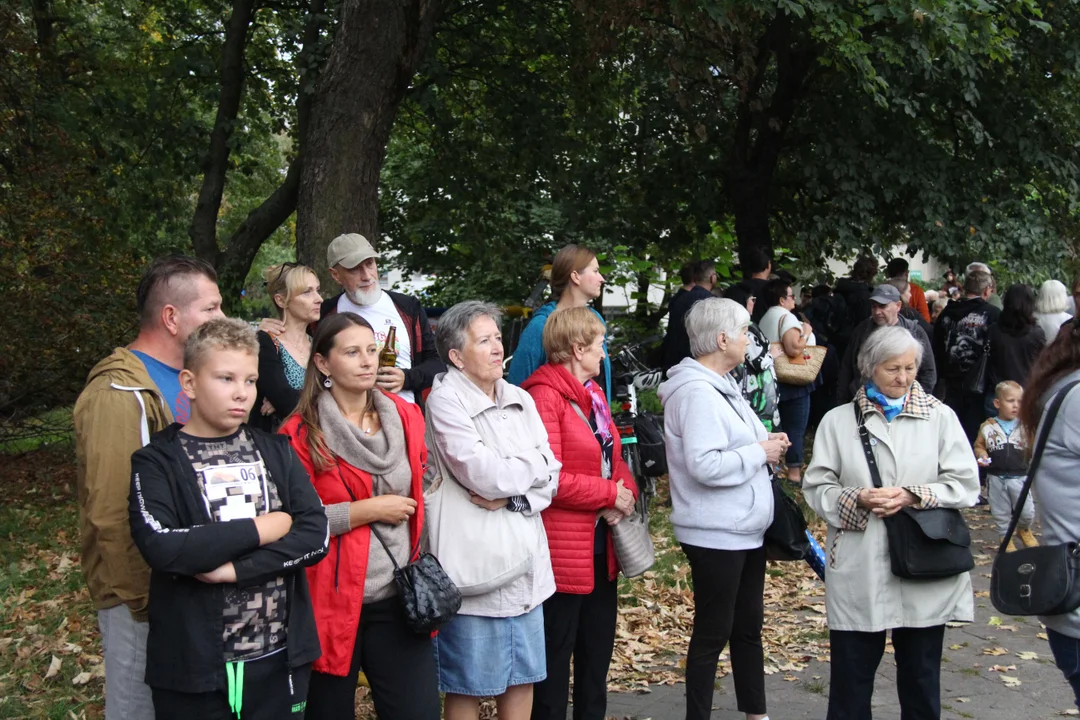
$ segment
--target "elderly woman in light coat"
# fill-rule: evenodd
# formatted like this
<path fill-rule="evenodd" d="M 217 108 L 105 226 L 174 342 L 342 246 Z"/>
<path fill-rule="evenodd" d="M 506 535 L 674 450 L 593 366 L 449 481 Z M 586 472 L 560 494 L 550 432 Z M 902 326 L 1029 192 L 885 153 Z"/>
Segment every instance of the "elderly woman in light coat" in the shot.
<path fill-rule="evenodd" d="M 435 639 L 435 657 L 447 720 L 475 720 L 479 714 L 479 698 L 495 696 L 499 718 L 524 720 L 530 716 L 534 683 L 546 678 L 545 638 L 542 603 L 556 591 L 546 534 L 540 516 L 555 495 L 561 466 L 550 449 L 545 428 L 529 393 L 502 380 L 503 349 L 499 323 L 500 311 L 491 304 L 469 301 L 456 305 L 441 316 L 436 332 L 436 345 L 449 370 L 436 378 L 427 402 L 428 444 L 443 470 L 443 483 L 456 483 L 469 492 L 473 503 L 491 512 L 516 513 L 513 540 L 528 543 L 524 573 L 505 573 L 466 595 L 458 615 L 441 628 Z M 476 547 L 442 560 L 452 579 L 458 570 L 453 563 L 486 563 L 485 551 L 506 544 L 508 537 L 491 537 L 476 541 Z M 442 547 L 446 535 L 461 531 L 455 517 L 431 518 L 432 548 Z"/>
<path fill-rule="evenodd" d="M 776 464 L 789 444 L 786 434 L 767 432 L 730 372 L 744 361 L 750 315 L 746 309 L 731 299 L 710 298 L 696 301 L 684 318 L 692 355 L 670 369 L 658 393 L 663 404 L 672 504 L 671 519 L 676 537 L 688 557 L 694 588 L 694 624 L 686 662 L 687 720 L 706 720 L 711 714 L 717 664 L 721 651 L 729 643 L 738 709 L 750 720 L 766 719 L 762 632 L 765 564 L 764 533 L 772 522 L 774 509 L 769 464 Z"/>
<path fill-rule="evenodd" d="M 979 491 L 977 462 L 955 413 L 923 389 L 915 379 L 922 358 L 923 346 L 903 327 L 878 328 L 864 343 L 857 362 L 865 382 L 852 402 L 833 409 L 825 416 L 816 434 L 812 460 L 802 485 L 807 504 L 828 522 L 826 602 L 831 648 L 831 681 L 828 720 L 869 719 L 875 674 L 885 648 L 886 632 L 891 630 L 897 668 L 897 689 L 904 718 L 940 718 L 940 668 L 945 625 L 949 621 L 973 621 L 973 596 L 969 573 L 938 580 L 904 580 L 892 574 L 884 519 L 907 507 L 917 509 L 973 507 Z M 883 487 L 875 489 L 858 429 L 859 419 L 867 427 Z"/>

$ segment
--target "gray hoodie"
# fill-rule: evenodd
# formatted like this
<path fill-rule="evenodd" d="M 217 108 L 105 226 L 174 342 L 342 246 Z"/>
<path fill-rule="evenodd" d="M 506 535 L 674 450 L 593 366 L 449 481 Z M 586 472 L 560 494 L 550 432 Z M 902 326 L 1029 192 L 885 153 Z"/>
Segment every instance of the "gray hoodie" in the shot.
<path fill-rule="evenodd" d="M 668 380 L 657 390 L 664 409 L 665 434 L 673 510 L 671 516 L 676 538 L 680 543 L 720 550 L 743 550 L 759 548 L 773 517 L 773 496 L 765 452 L 759 443 L 767 439 L 767 432 L 730 375 L 721 376 L 688 357 L 668 371 Z"/>

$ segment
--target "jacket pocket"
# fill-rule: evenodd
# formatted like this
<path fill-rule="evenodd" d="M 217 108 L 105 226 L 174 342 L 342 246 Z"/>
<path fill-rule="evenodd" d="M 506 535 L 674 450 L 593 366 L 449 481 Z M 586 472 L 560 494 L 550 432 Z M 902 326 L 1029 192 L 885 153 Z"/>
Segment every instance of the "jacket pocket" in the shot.
<path fill-rule="evenodd" d="M 732 496 L 733 514 L 738 518 L 733 524 L 736 531 L 749 533 L 766 530 L 768 523 L 768 515 L 761 494 L 752 482 L 739 487 Z M 769 496 L 771 499 L 771 487 L 769 487 Z"/>

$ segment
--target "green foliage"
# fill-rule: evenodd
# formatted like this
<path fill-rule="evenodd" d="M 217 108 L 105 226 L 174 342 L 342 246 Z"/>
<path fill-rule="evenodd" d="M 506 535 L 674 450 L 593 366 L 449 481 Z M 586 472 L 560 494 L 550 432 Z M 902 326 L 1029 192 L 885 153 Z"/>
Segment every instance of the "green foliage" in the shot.
<path fill-rule="evenodd" d="M 146 259 L 168 251 L 191 252 L 187 232 L 216 101 L 218 52 L 227 3 L 158 2 L 49 2 L 17 2 L 0 10 L 0 179 L 0 291 L 7 300 L 0 326 L 0 413 L 36 413 L 39 408 L 72 403 L 92 365 L 115 346 L 129 342 L 135 332 L 134 293 Z M 278 134 L 289 124 L 294 102 L 281 53 L 289 48 L 290 31 L 271 10 L 258 12 L 249 55 L 253 80 L 245 86 L 249 99 L 233 137 L 233 170 L 219 222 L 227 234 L 280 182 L 290 144 L 287 136 Z M 292 242 L 288 226 L 275 241 L 278 246 Z"/>

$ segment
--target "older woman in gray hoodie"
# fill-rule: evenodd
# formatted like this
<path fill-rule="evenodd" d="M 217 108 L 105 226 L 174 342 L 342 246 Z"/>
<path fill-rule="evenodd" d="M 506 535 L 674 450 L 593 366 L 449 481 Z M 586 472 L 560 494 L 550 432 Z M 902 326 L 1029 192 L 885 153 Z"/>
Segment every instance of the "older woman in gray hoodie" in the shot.
<path fill-rule="evenodd" d="M 744 361 L 750 315 L 740 304 L 728 299 L 709 298 L 696 302 L 684 318 L 693 356 L 673 367 L 658 392 L 664 407 L 665 433 L 673 509 L 671 517 L 675 534 L 689 560 L 694 587 L 695 617 L 686 666 L 687 720 L 710 718 L 717 662 L 722 649 L 729 643 L 738 707 L 749 720 L 766 720 L 762 638 L 765 561 L 764 534 L 773 519 L 773 499 L 769 465 L 777 463 L 790 444 L 785 433 L 768 433 L 741 392 L 730 372 Z"/>

